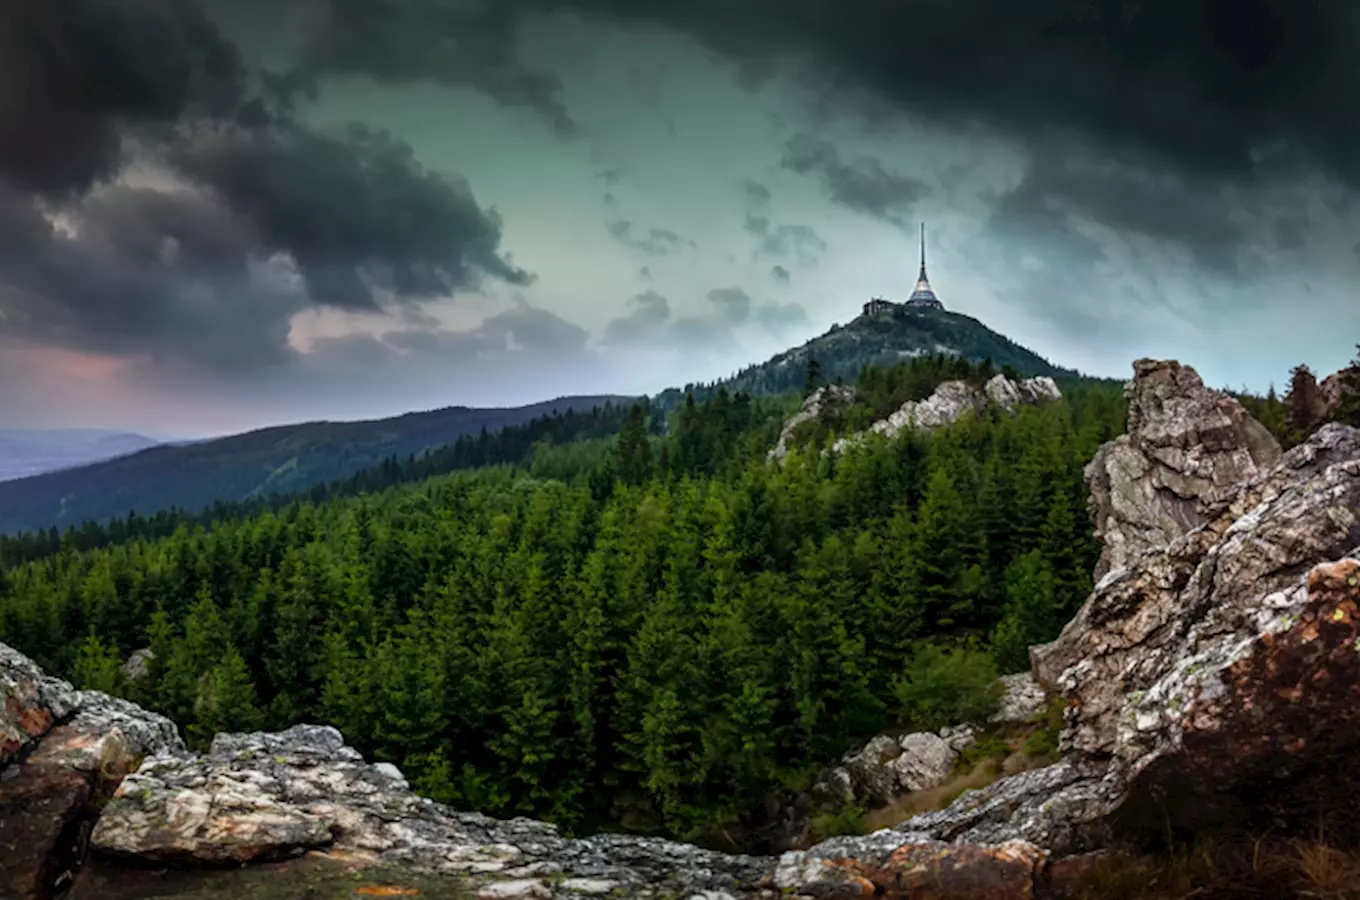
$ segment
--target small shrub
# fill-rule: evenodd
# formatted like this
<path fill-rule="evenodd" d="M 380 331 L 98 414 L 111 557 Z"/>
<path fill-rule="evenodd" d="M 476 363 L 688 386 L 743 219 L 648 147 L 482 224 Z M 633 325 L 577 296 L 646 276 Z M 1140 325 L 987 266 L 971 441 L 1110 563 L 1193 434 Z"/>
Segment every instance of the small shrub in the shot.
<path fill-rule="evenodd" d="M 954 771 L 958 773 L 970 771 L 986 759 L 1004 760 L 1010 753 L 1010 747 L 1003 737 L 997 734 L 987 734 L 980 737 L 972 744 L 961 750 L 955 762 Z"/>
<path fill-rule="evenodd" d="M 831 837 L 845 835 L 862 835 L 868 833 L 868 827 L 865 816 L 865 810 L 858 805 L 850 804 L 835 810 L 825 812 L 813 818 L 811 825 L 816 842 Z"/>
<path fill-rule="evenodd" d="M 954 724 L 984 721 L 997 711 L 1004 690 L 998 679 L 996 667 L 990 655 L 970 647 L 947 648 L 927 643 L 919 648 L 907 665 L 906 672 L 893 688 L 904 719 L 920 730 L 933 731 Z"/>

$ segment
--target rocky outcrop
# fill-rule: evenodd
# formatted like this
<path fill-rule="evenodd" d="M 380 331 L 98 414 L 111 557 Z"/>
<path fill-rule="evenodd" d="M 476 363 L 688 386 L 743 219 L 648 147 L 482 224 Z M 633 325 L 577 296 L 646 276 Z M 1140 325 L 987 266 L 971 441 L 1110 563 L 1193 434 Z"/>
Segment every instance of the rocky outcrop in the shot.
<path fill-rule="evenodd" d="M 826 385 L 815 390 L 805 399 L 800 409 L 784 423 L 775 447 L 768 453 L 768 458 L 775 461 L 782 461 L 790 451 L 799 426 L 805 423 L 830 414 L 847 409 L 854 403 L 856 395 L 854 387 L 842 385 Z"/>
<path fill-rule="evenodd" d="M 667 841 L 618 835 L 568 840 L 547 823 L 518 819 L 503 822 L 477 814 L 456 812 L 413 793 L 393 768 L 367 764 L 332 727 L 298 726 L 278 734 L 218 735 L 203 757 L 153 757 L 124 780 L 100 817 L 90 840 L 94 850 L 122 857 L 180 863 L 230 864 L 284 858 L 312 849 L 368 863 L 398 865 L 416 872 L 460 876 L 487 896 L 553 896 L 563 880 L 591 880 L 605 891 L 644 893 L 652 889 L 694 893 L 731 892 L 756 883 L 770 871 L 767 863 L 755 858 L 725 855 Z"/>
<path fill-rule="evenodd" d="M 1274 464 L 1282 454 L 1278 442 L 1235 399 L 1220 391 L 1206 389 L 1195 370 L 1175 362 L 1143 359 L 1134 364 L 1135 377 L 1127 384 L 1128 416 L 1127 433 L 1103 446 L 1086 468 L 1091 517 L 1103 550 L 1094 576 L 1098 580 L 1111 570 L 1125 567 L 1145 552 L 1165 545 L 1208 520 L 1208 508 L 1236 486 Z"/>
<path fill-rule="evenodd" d="M 991 405 L 1012 413 L 1017 407 L 1061 398 L 1062 394 L 1052 378 L 1045 376 L 1014 381 L 1003 375 L 996 375 L 986 383 L 981 391 L 962 381 L 945 381 L 925 400 L 907 402 L 885 419 L 875 422 L 866 432 L 892 439 L 910 428 L 927 433 L 958 421 L 966 415 L 983 411 Z M 840 452 L 863 441 L 863 435 L 851 435 L 836 442 L 832 451 Z"/>
<path fill-rule="evenodd" d="M 1267 468 L 1260 464 L 1272 453 L 1237 407 L 1210 396 L 1185 366 L 1140 363 L 1130 390 L 1133 431 L 1161 450 L 1131 493 L 1155 499 L 1170 481 L 1167 459 L 1193 489 L 1174 494 L 1190 516 L 1175 519 L 1166 543 L 1131 555 L 1109 570 L 1056 642 L 1030 650 L 1037 680 L 1062 692 L 1067 708 L 1062 744 L 1069 757 L 1052 767 L 1008 778 L 964 796 L 947 810 L 915 818 L 901 827 L 939 839 L 991 843 L 1021 838 L 1059 854 L 1078 852 L 1151 829 L 1313 823 L 1325 807 L 1348 809 L 1360 795 L 1360 783 L 1349 775 L 1349 758 L 1360 745 L 1360 709 L 1354 704 L 1360 673 L 1360 430 L 1329 424 Z M 1198 434 L 1198 439 L 1157 443 L 1156 436 Z M 1249 473 L 1237 484 L 1224 484 L 1232 471 Z M 1185 427 L 1203 413 L 1204 425 Z"/>
<path fill-rule="evenodd" d="M 968 414 L 982 411 L 992 406 L 1011 412 L 1021 406 L 1062 398 L 1061 391 L 1051 377 L 1045 376 L 1014 381 L 1003 375 L 996 375 L 979 390 L 962 381 L 950 381 L 940 384 L 928 398 L 920 401 L 908 401 L 886 418 L 875 422 L 866 432 L 837 439 L 831 451 L 839 453 L 862 442 L 870 433 L 891 439 L 910 429 L 929 432 L 956 422 Z M 806 399 L 799 411 L 785 422 L 776 446 L 768 453 L 771 460 L 782 461 L 789 453 L 798 427 L 807 421 L 850 408 L 857 397 L 853 387 L 833 385 L 818 389 Z"/>
<path fill-rule="evenodd" d="M 1045 708 L 1049 700 L 1049 694 L 1034 678 L 1030 671 L 1001 676 L 1002 692 L 997 712 L 990 717 L 989 721 L 994 724 L 1016 724 L 1030 722 Z"/>
<path fill-rule="evenodd" d="M 32 661 L 0 643 L 0 897 L 21 899 L 50 897 L 53 891 L 69 882 L 73 870 L 78 866 L 96 807 L 147 754 L 162 754 L 171 759 L 185 750 L 171 722 L 134 705 L 97 692 L 77 691 L 68 683 L 45 675 Z"/>

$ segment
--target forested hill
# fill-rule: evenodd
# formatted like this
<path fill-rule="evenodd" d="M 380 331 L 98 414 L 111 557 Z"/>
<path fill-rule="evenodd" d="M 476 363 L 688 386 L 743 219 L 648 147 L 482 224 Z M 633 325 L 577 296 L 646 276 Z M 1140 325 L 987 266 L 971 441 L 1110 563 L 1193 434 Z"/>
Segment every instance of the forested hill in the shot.
<path fill-rule="evenodd" d="M 88 521 L 103 522 L 133 511 L 152 512 L 172 507 L 196 511 L 219 501 L 230 502 L 300 490 L 348 476 L 392 458 L 401 459 L 454 443 L 458 438 L 515 425 L 558 412 L 631 402 L 631 398 L 608 396 L 566 397 L 518 408 L 448 408 L 385 419 L 347 422 L 314 422 L 269 428 L 217 439 L 178 446 L 164 445 L 96 464 L 0 483 L 0 534 L 57 527 L 62 530 Z"/>
<path fill-rule="evenodd" d="M 0 568 L 0 639 L 85 687 L 120 693 L 173 717 L 199 746 L 214 732 L 329 722 L 368 757 L 394 762 L 427 796 L 501 817 L 531 815 L 579 832 L 606 828 L 667 834 L 725 847 L 750 846 L 773 795 L 801 784 L 867 735 L 954 709 L 921 707 L 923 684 L 952 698 L 958 683 L 991 685 L 995 669 L 1022 669 L 1028 645 L 1051 639 L 1086 593 L 1097 549 L 1085 511 L 1082 468 L 1098 446 L 1123 429 L 1124 397 L 1104 384 L 1077 384 L 1060 401 L 971 417 L 936 432 L 873 440 L 842 456 L 797 451 L 780 467 L 765 461 L 784 419 L 777 406 L 737 394 L 679 407 L 665 436 L 653 435 L 640 405 L 632 406 L 616 437 L 539 445 L 527 464 L 455 473 L 362 496 L 305 501 L 152 540 L 143 537 Z M 910 389 L 930 359 L 871 378 L 884 397 Z M 153 650 L 146 677 L 129 683 L 120 665 L 136 650 Z M 952 656 L 936 676 L 940 645 Z"/>
<path fill-rule="evenodd" d="M 910 359 L 944 353 L 956 355 L 976 364 L 990 359 L 997 369 L 1008 368 L 1023 376 L 1047 375 L 1064 382 L 1082 378 L 1078 372 L 1057 366 L 998 333 L 972 317 L 948 311 L 899 308 L 890 313 L 874 316 L 860 315 L 846 325 L 834 325 L 827 333 L 713 384 L 693 385 L 664 392 L 655 399 L 663 407 L 672 408 L 690 391 L 705 397 L 720 387 L 757 396 L 778 394 L 802 388 L 809 361 L 816 360 L 823 377 L 830 381 L 839 378 L 851 383 L 866 366 L 884 366 Z"/>

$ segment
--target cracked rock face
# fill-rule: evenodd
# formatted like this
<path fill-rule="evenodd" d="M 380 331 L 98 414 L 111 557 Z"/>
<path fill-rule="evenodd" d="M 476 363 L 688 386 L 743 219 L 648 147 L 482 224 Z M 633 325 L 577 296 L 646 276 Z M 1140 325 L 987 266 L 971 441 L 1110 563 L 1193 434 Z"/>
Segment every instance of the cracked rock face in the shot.
<path fill-rule="evenodd" d="M 1125 387 L 1128 404 L 1128 433 L 1103 446 L 1086 468 L 1091 516 L 1103 548 L 1094 578 L 1098 581 L 1111 570 L 1125 567 L 1147 551 L 1164 546 L 1208 520 L 1207 508 L 1237 485 L 1273 465 L 1282 456 L 1278 441 L 1233 398 L 1223 392 L 1206 388 L 1194 369 L 1176 362 L 1141 359 L 1134 364 L 1134 377 Z"/>
<path fill-rule="evenodd" d="M 17 900 L 41 900 L 69 882 L 71 871 L 79 864 L 94 805 L 105 797 L 125 774 L 135 768 L 143 756 L 153 753 L 184 754 L 184 746 L 171 722 L 132 704 L 97 692 L 77 691 L 69 683 L 45 675 L 31 660 L 0 643 L 0 897 Z"/>
<path fill-rule="evenodd" d="M 821 387 L 812 392 L 804 401 L 800 410 L 785 422 L 775 446 L 768 454 L 769 460 L 782 461 L 791 450 L 790 444 L 798 427 L 805 422 L 818 418 L 831 409 L 836 408 L 844 409 L 852 405 L 856 397 L 855 389 L 850 386 L 832 384 Z"/>

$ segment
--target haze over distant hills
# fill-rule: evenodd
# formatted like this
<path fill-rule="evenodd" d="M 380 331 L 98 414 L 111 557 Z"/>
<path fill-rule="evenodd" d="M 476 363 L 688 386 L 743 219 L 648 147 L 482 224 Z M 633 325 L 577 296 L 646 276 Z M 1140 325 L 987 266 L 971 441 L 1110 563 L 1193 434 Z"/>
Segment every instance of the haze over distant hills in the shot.
<path fill-rule="evenodd" d="M 143 435 L 107 429 L 0 429 L 0 481 L 8 480 L 85 465 L 129 454 L 158 445 L 163 442 Z"/>
<path fill-rule="evenodd" d="M 404 457 L 455 442 L 460 436 L 495 430 L 567 409 L 587 410 L 594 406 L 628 399 L 614 396 L 564 397 L 527 406 L 506 409 L 453 407 L 378 420 L 343 422 L 311 422 L 269 428 L 211 440 L 157 445 L 116 459 L 0 483 L 0 534 L 55 526 L 61 529 L 90 520 L 101 522 L 130 512 L 149 513 L 172 506 L 197 511 L 219 500 L 236 501 L 298 490 L 352 474 L 394 456 Z"/>

